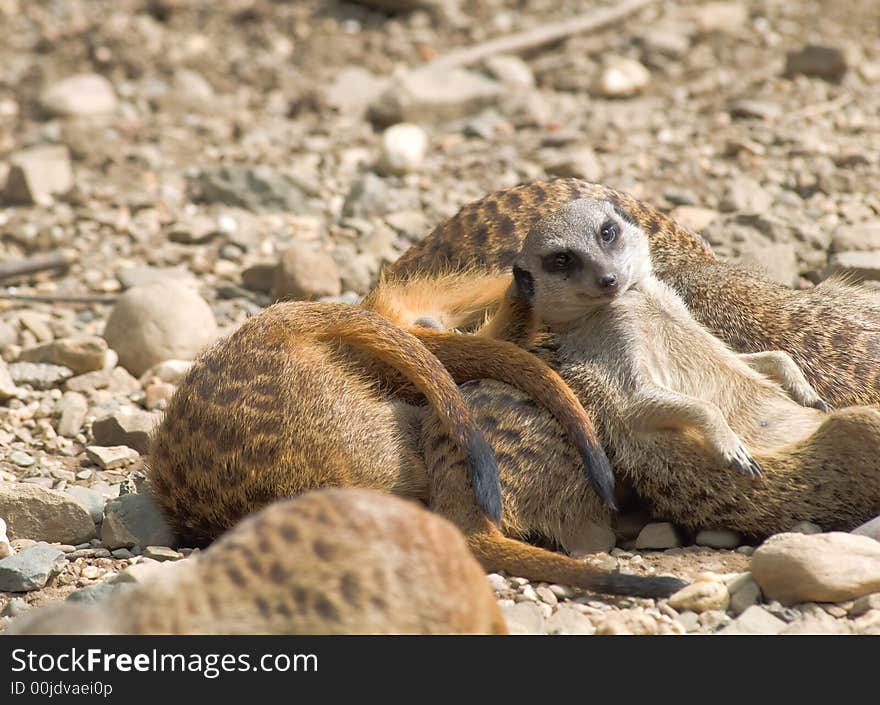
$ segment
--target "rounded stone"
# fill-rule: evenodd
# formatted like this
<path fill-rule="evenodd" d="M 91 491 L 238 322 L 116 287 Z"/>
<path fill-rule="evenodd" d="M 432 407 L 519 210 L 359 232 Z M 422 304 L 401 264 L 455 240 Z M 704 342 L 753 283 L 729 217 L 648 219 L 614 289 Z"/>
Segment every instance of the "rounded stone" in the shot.
<path fill-rule="evenodd" d="M 63 79 L 49 86 L 40 97 L 41 106 L 51 113 L 64 116 L 90 116 L 114 112 L 117 106 L 117 100 L 113 87 L 107 79 L 98 74 L 79 74 Z"/>
<path fill-rule="evenodd" d="M 329 254 L 312 248 L 303 243 L 293 243 L 282 255 L 274 276 L 273 295 L 280 299 L 308 299 L 325 296 L 339 296 L 341 292 L 341 279 L 338 266 Z"/>
<path fill-rule="evenodd" d="M 424 130 L 417 125 L 408 123 L 399 123 L 386 129 L 382 138 L 382 156 L 380 162 L 380 168 L 383 173 L 400 175 L 418 170 L 424 159 L 428 143 L 427 136 Z"/>
<path fill-rule="evenodd" d="M 115 304 L 105 328 L 104 337 L 111 348 L 117 352 L 121 365 L 135 376 L 139 376 L 156 364 L 169 359 L 192 359 L 217 338 L 217 325 L 212 311 L 205 300 L 189 287 L 176 281 L 166 280 L 154 284 L 133 288 L 125 292 Z"/>

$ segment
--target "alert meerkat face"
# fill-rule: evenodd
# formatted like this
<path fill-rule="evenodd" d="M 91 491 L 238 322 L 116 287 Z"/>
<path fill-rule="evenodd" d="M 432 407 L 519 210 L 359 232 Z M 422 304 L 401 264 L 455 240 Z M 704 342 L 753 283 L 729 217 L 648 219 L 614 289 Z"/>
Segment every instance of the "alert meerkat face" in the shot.
<path fill-rule="evenodd" d="M 620 296 L 650 273 L 651 267 L 648 239 L 629 214 L 605 200 L 577 199 L 563 206 L 539 221 L 529 233 L 514 267 L 514 277 L 519 295 L 529 300 L 537 316 L 550 325 L 567 323 Z"/>

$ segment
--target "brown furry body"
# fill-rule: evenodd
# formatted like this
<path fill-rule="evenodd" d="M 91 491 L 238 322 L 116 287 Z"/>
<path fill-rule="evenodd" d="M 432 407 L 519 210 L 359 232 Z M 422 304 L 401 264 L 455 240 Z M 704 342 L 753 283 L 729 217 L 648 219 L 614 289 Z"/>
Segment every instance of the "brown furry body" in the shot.
<path fill-rule="evenodd" d="M 323 486 L 356 486 L 376 489 L 412 498 L 425 498 L 426 479 L 420 455 L 412 439 L 415 407 L 402 402 L 403 388 L 410 381 L 437 408 L 448 431 L 468 456 L 470 482 L 481 510 L 496 522 L 500 517 L 497 495 L 497 471 L 489 449 L 462 402 L 449 368 L 459 381 L 486 376 L 506 381 L 545 401 L 566 426 L 588 462 L 608 462 L 597 443 L 589 417 L 555 372 L 514 344 L 415 328 L 424 343 L 374 312 L 348 305 L 289 302 L 275 305 L 251 319 L 201 357 L 181 383 L 156 434 L 151 451 L 151 480 L 158 500 L 180 538 L 202 546 L 244 516 L 275 499 Z M 397 395 L 380 389 L 381 382 L 399 387 Z M 441 355 L 445 367 L 429 348 Z"/>
<path fill-rule="evenodd" d="M 10 625 L 9 634 L 505 634 L 505 623 L 481 567 L 469 553 L 462 535 L 449 522 L 411 503 L 379 493 L 352 489 L 330 489 L 275 503 L 237 525 L 203 554 L 176 565 L 160 568 L 155 576 L 96 605 L 60 603 L 24 616 Z"/>
<path fill-rule="evenodd" d="M 494 193 L 463 207 L 456 215 L 437 226 L 429 236 L 413 247 L 386 271 L 387 279 L 405 278 L 415 273 L 437 273 L 462 268 L 480 268 L 493 273 L 509 271 L 529 230 L 547 213 L 577 198 L 609 199 L 630 213 L 649 237 L 654 273 L 682 297 L 694 318 L 738 352 L 749 353 L 780 349 L 791 355 L 821 397 L 836 407 L 880 403 L 880 297 L 863 289 L 830 280 L 813 289 L 798 291 L 770 281 L 759 273 L 719 261 L 702 238 L 690 232 L 649 205 L 607 187 L 573 179 L 562 179 L 549 182 L 537 182 Z"/>
<path fill-rule="evenodd" d="M 530 302 L 505 306 L 487 326 L 492 336 L 505 336 L 504 328 L 510 324 L 515 338 L 522 329 L 538 329 L 537 321 L 517 322 L 522 316 L 557 318 L 550 332 L 536 337 L 536 345 L 592 410 L 617 472 L 659 514 L 693 529 L 727 527 L 755 535 L 787 530 L 800 520 L 810 520 L 830 529 L 851 528 L 880 512 L 880 409 L 854 406 L 828 415 L 803 405 L 822 405 L 796 368 L 779 364 L 783 354 L 737 355 L 695 322 L 679 297 L 626 252 L 609 259 L 637 283 L 600 305 L 593 303 L 600 294 L 589 280 L 596 274 L 583 266 L 555 276 L 541 271 L 542 262 L 555 255 L 540 250 L 536 235 L 545 236 L 570 257 L 573 252 L 591 257 L 590 245 L 576 248 L 588 226 L 577 220 L 563 237 L 534 228 L 517 260 L 518 281 L 526 280 Z M 498 457 L 507 521 L 503 528 L 512 535 L 539 533 L 564 545 L 586 520 L 601 521 L 607 517 L 572 472 L 559 430 L 522 396 L 497 384 L 481 382 L 476 390 L 466 386 L 464 393 Z M 732 473 L 706 445 L 707 439 L 723 446 L 731 437 L 737 445 L 743 440 L 765 469 L 765 477 L 754 483 Z M 450 482 L 439 469 L 457 455 L 429 419 L 425 425 L 425 447 L 443 450 L 439 458 L 427 457 L 438 483 Z M 757 370 L 776 372 L 785 389 Z M 700 419 L 700 435 L 688 434 L 694 419 Z M 620 221 L 628 236 L 645 237 Z M 639 262 L 647 263 L 647 242 Z"/>
<path fill-rule="evenodd" d="M 206 544 L 246 515 L 271 501 L 321 487 L 364 487 L 425 501 L 435 508 L 456 507 L 449 516 L 466 534 L 471 548 L 486 568 L 603 591 L 642 594 L 667 594 L 681 586 L 680 580 L 608 574 L 572 559 L 505 538 L 479 503 L 480 492 L 473 482 L 473 432 L 476 428 L 453 382 L 486 377 L 507 381 L 555 411 L 584 463 L 598 446 L 589 417 L 556 373 L 514 343 L 413 328 L 421 342 L 393 325 L 383 317 L 359 307 L 297 302 L 278 304 L 257 315 L 199 359 L 179 387 L 158 430 L 151 449 L 150 476 L 156 498 L 176 532 L 187 543 Z M 456 476 L 450 483 L 454 496 L 432 497 L 419 431 L 424 408 L 405 402 L 404 379 L 386 365 L 392 362 L 429 400 L 462 455 L 442 471 Z M 369 356 L 338 343 L 359 344 Z M 401 306 L 395 316 L 408 309 L 400 298 L 394 298 Z M 497 469 L 490 467 L 497 488 Z M 378 309 L 391 303 L 373 302 Z"/>

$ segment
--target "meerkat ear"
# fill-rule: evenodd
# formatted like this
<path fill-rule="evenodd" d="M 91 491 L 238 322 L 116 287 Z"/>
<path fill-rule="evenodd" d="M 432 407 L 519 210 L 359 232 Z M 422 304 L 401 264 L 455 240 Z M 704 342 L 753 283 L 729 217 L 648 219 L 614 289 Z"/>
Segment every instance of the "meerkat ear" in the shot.
<path fill-rule="evenodd" d="M 534 279 L 532 274 L 516 263 L 513 268 L 513 274 L 517 293 L 522 299 L 531 300 L 534 295 Z"/>
<path fill-rule="evenodd" d="M 632 214 L 621 206 L 618 202 L 611 201 L 612 206 L 616 214 L 624 221 L 633 226 L 638 226 L 638 222 Z"/>

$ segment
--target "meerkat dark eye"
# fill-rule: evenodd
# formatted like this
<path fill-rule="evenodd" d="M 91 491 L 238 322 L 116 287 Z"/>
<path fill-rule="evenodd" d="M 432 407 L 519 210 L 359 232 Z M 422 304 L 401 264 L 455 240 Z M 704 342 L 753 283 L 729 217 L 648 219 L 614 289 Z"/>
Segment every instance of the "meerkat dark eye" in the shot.
<path fill-rule="evenodd" d="M 572 253 L 568 251 L 561 251 L 545 256 L 541 265 L 544 271 L 552 273 L 554 272 L 561 273 L 569 272 L 577 268 L 580 264 L 578 258 Z"/>
<path fill-rule="evenodd" d="M 607 221 L 600 229 L 599 235 L 602 242 L 606 244 L 610 244 L 615 241 L 618 235 L 618 225 L 612 221 Z"/>

